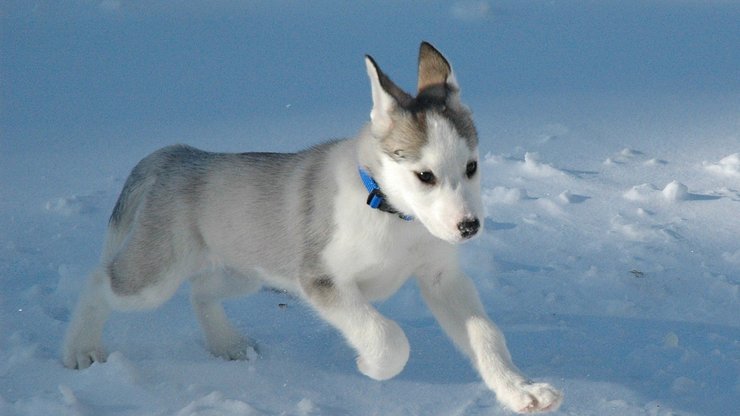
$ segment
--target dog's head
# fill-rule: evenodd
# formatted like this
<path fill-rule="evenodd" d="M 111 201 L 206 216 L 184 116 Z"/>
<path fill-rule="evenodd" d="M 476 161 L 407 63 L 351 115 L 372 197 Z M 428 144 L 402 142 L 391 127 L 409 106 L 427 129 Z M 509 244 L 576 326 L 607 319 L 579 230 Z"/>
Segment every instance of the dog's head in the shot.
<path fill-rule="evenodd" d="M 480 174 L 478 170 L 478 137 L 469 109 L 461 103 L 458 85 L 450 65 L 441 53 L 428 43 L 424 42 L 420 46 L 417 96 L 413 97 L 394 84 L 380 69 L 370 56 L 366 56 L 366 66 L 371 83 L 373 103 L 371 114 L 370 130 L 380 152 L 380 166 L 375 175 L 390 203 L 400 211 L 414 216 L 435 236 L 449 242 L 457 243 L 475 236 L 482 227 L 482 206 L 480 194 Z"/>

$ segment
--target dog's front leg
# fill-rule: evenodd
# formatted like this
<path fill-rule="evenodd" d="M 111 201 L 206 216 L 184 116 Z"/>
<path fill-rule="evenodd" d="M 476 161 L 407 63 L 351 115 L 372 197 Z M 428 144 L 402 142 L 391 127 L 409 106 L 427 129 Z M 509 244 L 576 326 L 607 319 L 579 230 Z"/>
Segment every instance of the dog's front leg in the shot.
<path fill-rule="evenodd" d="M 301 283 L 306 297 L 323 318 L 339 330 L 348 342 L 358 352 L 357 367 L 362 373 L 375 380 L 385 380 L 393 377 L 402 371 L 409 357 L 409 343 L 403 331 L 395 322 L 384 317 L 368 302 L 354 282 L 335 282 L 332 278 L 324 277 L 305 279 Z"/>
<path fill-rule="evenodd" d="M 508 408 L 521 413 L 529 413 L 555 410 L 562 402 L 562 394 L 547 383 L 534 383 L 520 373 L 513 363 L 502 333 L 487 316 L 472 281 L 459 270 L 445 270 L 418 277 L 422 294 L 438 321 L 460 349 L 468 355 L 477 368 L 486 385 L 496 393 L 498 400 Z"/>

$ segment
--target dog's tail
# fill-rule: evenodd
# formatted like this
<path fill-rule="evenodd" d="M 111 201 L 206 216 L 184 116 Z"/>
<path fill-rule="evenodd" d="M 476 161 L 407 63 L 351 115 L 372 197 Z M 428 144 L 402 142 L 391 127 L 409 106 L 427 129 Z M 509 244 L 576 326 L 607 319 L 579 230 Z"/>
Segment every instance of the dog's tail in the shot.
<path fill-rule="evenodd" d="M 141 204 L 147 192 L 153 183 L 156 176 L 152 174 L 156 164 L 152 163 L 154 154 L 139 162 L 132 171 L 128 177 L 120 194 L 109 220 L 109 225 L 111 229 L 129 229 L 134 220 L 137 210 Z"/>
<path fill-rule="evenodd" d="M 172 191 L 172 187 L 179 189 L 194 186 L 192 182 L 197 182 L 198 175 L 191 173 L 202 168 L 206 153 L 185 145 L 174 145 L 157 150 L 140 161 L 130 173 L 119 196 L 109 220 L 108 234 L 106 253 L 110 254 L 114 252 L 124 243 L 127 237 L 135 226 L 139 213 L 146 205 L 149 198 L 156 192 L 162 192 Z M 163 188 L 158 191 L 158 187 Z"/>

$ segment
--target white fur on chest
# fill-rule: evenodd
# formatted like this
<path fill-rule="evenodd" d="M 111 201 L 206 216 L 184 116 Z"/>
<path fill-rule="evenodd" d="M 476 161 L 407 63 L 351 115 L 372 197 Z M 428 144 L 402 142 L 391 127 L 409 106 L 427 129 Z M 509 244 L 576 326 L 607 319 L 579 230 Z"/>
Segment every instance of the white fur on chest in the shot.
<path fill-rule="evenodd" d="M 339 181 L 339 189 L 334 201 L 334 210 L 335 230 L 329 243 L 322 252 L 322 259 L 329 272 L 337 282 L 355 282 L 368 300 L 377 300 L 389 297 L 399 289 L 401 285 L 423 265 L 429 262 L 426 246 L 435 244 L 434 239 L 422 225 L 415 221 L 407 222 L 395 215 L 375 210 L 366 205 L 367 192 L 358 184 L 359 178 L 351 177 Z"/>
<path fill-rule="evenodd" d="M 423 260 L 413 239 L 405 238 L 399 230 L 394 230 L 385 225 L 372 229 L 384 221 L 372 221 L 363 224 L 351 223 L 340 226 L 333 238 L 322 253 L 323 260 L 330 273 L 338 282 L 354 281 L 368 300 L 376 300 L 389 297 L 418 269 Z M 400 228 L 410 228 L 401 225 Z"/>

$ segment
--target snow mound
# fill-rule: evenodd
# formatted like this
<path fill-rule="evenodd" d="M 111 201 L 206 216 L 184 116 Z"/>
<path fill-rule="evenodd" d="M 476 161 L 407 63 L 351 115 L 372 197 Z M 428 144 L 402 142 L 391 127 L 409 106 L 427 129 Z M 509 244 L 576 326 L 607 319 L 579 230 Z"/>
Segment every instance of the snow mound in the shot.
<path fill-rule="evenodd" d="M 527 152 L 524 156 L 524 161 L 521 167 L 524 172 L 536 177 L 549 177 L 563 175 L 564 173 L 548 164 L 539 161 L 539 155 L 536 153 Z"/>
<path fill-rule="evenodd" d="M 523 159 L 511 158 L 499 155 L 487 154 L 484 159 L 484 163 L 493 166 L 497 166 L 505 169 L 510 173 L 516 174 L 530 178 L 538 178 L 559 177 L 566 176 L 566 173 L 556 168 L 549 164 L 540 161 L 539 154 L 534 152 L 526 152 Z"/>
<path fill-rule="evenodd" d="M 626 147 L 609 157 L 602 163 L 605 165 L 623 165 L 642 161 L 643 166 L 661 166 L 669 164 L 666 160 L 654 157 L 647 156 L 645 152 L 628 147 Z"/>
<path fill-rule="evenodd" d="M 640 202 L 651 200 L 657 189 L 654 185 L 647 183 L 638 185 L 634 186 L 629 190 L 623 194 L 624 198 L 628 200 Z"/>
<path fill-rule="evenodd" d="M 558 199 L 561 203 L 568 204 L 574 204 L 581 203 L 590 198 L 584 195 L 573 194 L 570 190 L 566 190 L 558 195 Z"/>
<path fill-rule="evenodd" d="M 95 213 L 98 209 L 103 195 L 102 191 L 88 195 L 74 195 L 67 197 L 60 197 L 52 199 L 46 202 L 44 206 L 45 210 L 52 213 L 67 217 L 77 215 Z"/>
<path fill-rule="evenodd" d="M 672 202 L 682 201 L 690 199 L 690 195 L 688 191 L 688 187 L 680 182 L 674 180 L 665 186 L 666 187 L 662 190 L 662 194 L 665 199 Z"/>
<path fill-rule="evenodd" d="M 549 124 L 544 127 L 544 131 L 540 135 L 540 143 L 547 143 L 554 140 L 561 138 L 567 135 L 570 131 L 568 127 L 562 124 L 558 123 Z"/>
<path fill-rule="evenodd" d="M 483 190 L 482 197 L 485 205 L 494 204 L 507 204 L 512 205 L 524 200 L 532 199 L 527 193 L 526 189 L 516 188 L 510 188 L 502 186 L 496 186 L 496 187 Z"/>
<path fill-rule="evenodd" d="M 674 180 L 669 183 L 661 190 L 651 184 L 647 183 L 634 186 L 622 195 L 627 200 L 638 202 L 652 202 L 661 200 L 669 202 L 676 202 L 689 200 L 703 196 L 690 194 L 687 186 L 679 181 Z"/>
<path fill-rule="evenodd" d="M 626 159 L 631 159 L 644 155 L 644 153 L 640 151 L 628 147 L 623 149 L 619 152 L 619 156 L 620 156 Z"/>
<path fill-rule="evenodd" d="M 660 237 L 660 230 L 657 228 L 649 225 L 636 222 L 630 220 L 621 215 L 617 215 L 611 221 L 611 230 L 621 236 L 630 241 L 641 242 L 645 242 L 655 240 Z"/>
<path fill-rule="evenodd" d="M 719 162 L 715 163 L 704 162 L 704 165 L 707 170 L 718 175 L 730 177 L 740 177 L 740 153 L 735 153 L 722 158 Z"/>
<path fill-rule="evenodd" d="M 645 155 L 642 151 L 636 150 L 629 147 L 624 148 L 613 156 L 606 159 L 604 163 L 608 165 L 615 164 L 624 164 L 635 160 L 644 157 Z"/>
<path fill-rule="evenodd" d="M 193 401 L 176 413 L 177 416 L 208 416 L 212 415 L 231 416 L 242 416 L 257 415 L 261 413 L 248 404 L 239 400 L 225 399 L 222 393 L 215 391 L 194 401 Z"/>
<path fill-rule="evenodd" d="M 315 404 L 308 398 L 304 398 L 299 401 L 297 405 L 297 414 L 300 416 L 308 416 L 318 414 L 318 411 Z"/>
<path fill-rule="evenodd" d="M 105 363 L 93 363 L 88 373 L 92 377 L 99 377 L 107 379 L 115 379 L 121 381 L 127 382 L 133 385 L 139 381 L 140 377 L 139 372 L 135 365 L 130 362 L 121 352 L 116 351 L 109 354 Z"/>
<path fill-rule="evenodd" d="M 662 159 L 655 158 L 651 158 L 644 162 L 645 167 L 646 166 L 657 166 L 664 165 L 668 164 L 668 162 Z"/>

